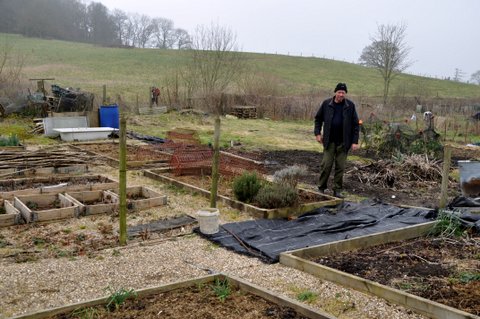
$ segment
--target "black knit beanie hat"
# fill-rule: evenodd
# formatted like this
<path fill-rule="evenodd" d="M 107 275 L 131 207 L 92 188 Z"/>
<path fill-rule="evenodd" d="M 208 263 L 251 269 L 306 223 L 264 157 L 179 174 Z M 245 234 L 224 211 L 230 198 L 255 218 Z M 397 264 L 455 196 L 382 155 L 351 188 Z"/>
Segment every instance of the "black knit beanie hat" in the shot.
<path fill-rule="evenodd" d="M 345 93 L 348 93 L 346 84 L 344 83 L 338 83 L 335 88 L 334 92 L 338 92 L 336 91 L 341 90 L 345 91 Z"/>

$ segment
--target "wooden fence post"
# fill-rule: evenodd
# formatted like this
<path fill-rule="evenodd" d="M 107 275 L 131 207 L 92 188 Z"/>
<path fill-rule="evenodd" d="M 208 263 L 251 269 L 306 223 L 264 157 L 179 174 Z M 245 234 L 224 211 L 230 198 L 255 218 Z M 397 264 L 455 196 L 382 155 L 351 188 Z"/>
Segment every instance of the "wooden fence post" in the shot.
<path fill-rule="evenodd" d="M 126 197 L 126 186 L 127 182 L 126 171 L 126 119 L 123 112 L 122 112 L 120 120 L 120 129 L 119 148 L 120 146 L 119 155 L 119 198 L 120 202 L 119 209 L 119 242 L 121 246 L 126 245 L 127 241 L 126 210 L 127 212 Z"/>
<path fill-rule="evenodd" d="M 444 150 L 443 169 L 442 174 L 441 195 L 439 206 L 440 210 L 446 207 L 447 200 L 448 196 L 448 188 L 449 176 L 451 157 L 451 148 L 449 145 L 445 145 Z"/>

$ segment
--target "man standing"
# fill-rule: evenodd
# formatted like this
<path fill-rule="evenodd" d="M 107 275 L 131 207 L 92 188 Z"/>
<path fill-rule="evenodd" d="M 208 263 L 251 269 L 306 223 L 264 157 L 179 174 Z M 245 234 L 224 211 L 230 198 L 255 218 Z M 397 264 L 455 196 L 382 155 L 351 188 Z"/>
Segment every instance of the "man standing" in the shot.
<path fill-rule="evenodd" d="M 347 155 L 351 147 L 353 151 L 358 148 L 359 132 L 359 121 L 354 102 L 345 98 L 347 91 L 347 87 L 345 83 L 338 83 L 334 90 L 335 94 L 332 98 L 327 99 L 323 101 L 315 117 L 314 133 L 318 143 L 323 143 L 324 149 L 318 188 L 322 194 L 327 188 L 327 184 L 334 162 L 335 166 L 333 192 L 335 197 L 343 198 L 341 192 L 343 188 L 343 175 L 345 170 Z M 321 134 L 323 126 L 323 135 Z"/>

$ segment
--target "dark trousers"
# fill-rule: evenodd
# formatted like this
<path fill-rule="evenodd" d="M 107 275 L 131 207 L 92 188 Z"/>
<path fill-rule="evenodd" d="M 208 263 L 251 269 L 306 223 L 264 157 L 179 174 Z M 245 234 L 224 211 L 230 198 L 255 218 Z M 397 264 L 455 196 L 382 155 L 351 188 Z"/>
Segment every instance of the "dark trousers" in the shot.
<path fill-rule="evenodd" d="M 335 163 L 334 180 L 333 191 L 341 191 L 343 188 L 343 175 L 345 170 L 347 157 L 343 144 L 337 146 L 335 143 L 330 143 L 323 153 L 323 159 L 321 165 L 321 171 L 319 181 L 319 189 L 326 189 L 328 180 L 334 163 Z"/>

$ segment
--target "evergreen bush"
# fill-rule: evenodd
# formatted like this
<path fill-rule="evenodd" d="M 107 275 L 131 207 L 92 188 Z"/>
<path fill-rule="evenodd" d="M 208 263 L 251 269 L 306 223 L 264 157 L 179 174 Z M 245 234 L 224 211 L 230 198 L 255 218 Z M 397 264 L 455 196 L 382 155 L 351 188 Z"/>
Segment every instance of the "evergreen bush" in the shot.
<path fill-rule="evenodd" d="M 243 202 L 250 203 L 255 197 L 262 186 L 262 179 L 258 176 L 256 172 L 245 172 L 240 176 L 235 178 L 233 182 L 233 192 L 236 199 Z"/>
<path fill-rule="evenodd" d="M 255 196 L 255 201 L 260 207 L 269 209 L 286 207 L 297 206 L 299 198 L 298 194 L 295 188 L 287 184 L 279 184 L 275 183 L 273 184 L 267 184 L 260 189 L 256 197 Z"/>

